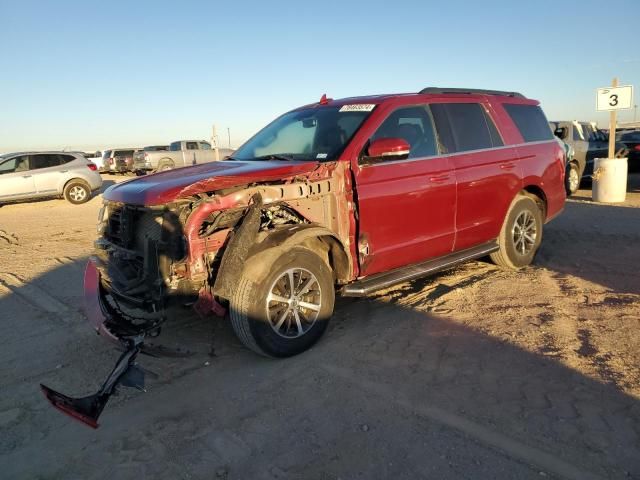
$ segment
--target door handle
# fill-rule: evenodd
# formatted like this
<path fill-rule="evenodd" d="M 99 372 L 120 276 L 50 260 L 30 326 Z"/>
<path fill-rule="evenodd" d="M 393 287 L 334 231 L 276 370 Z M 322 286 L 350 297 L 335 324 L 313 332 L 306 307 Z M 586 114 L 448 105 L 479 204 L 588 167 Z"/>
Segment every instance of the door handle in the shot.
<path fill-rule="evenodd" d="M 500 165 L 500 168 L 504 170 L 511 170 L 515 168 L 515 164 L 513 163 L 504 163 Z"/>
<path fill-rule="evenodd" d="M 436 183 L 440 183 L 444 182 L 450 178 L 450 176 L 448 175 L 441 175 L 439 176 L 435 176 L 429 177 L 429 180 L 432 182 Z"/>
<path fill-rule="evenodd" d="M 22 178 L 30 178 L 33 176 L 31 175 L 23 175 Z"/>
<path fill-rule="evenodd" d="M 66 173 L 69 171 L 67 170 L 61 170 L 60 173 Z"/>

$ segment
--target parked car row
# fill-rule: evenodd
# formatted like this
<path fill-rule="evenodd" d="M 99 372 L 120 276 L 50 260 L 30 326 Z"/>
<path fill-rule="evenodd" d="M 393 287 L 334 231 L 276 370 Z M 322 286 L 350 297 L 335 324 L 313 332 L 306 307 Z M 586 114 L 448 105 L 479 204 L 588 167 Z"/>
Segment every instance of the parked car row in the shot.
<path fill-rule="evenodd" d="M 576 192 L 584 180 L 590 179 L 594 169 L 594 159 L 608 157 L 609 139 L 608 133 L 598 129 L 594 123 L 574 121 L 552 121 L 548 123 L 556 136 L 567 145 L 567 159 L 565 183 L 567 194 L 572 194 Z M 615 150 L 617 156 L 627 156 L 627 146 L 622 142 L 616 141 Z"/>

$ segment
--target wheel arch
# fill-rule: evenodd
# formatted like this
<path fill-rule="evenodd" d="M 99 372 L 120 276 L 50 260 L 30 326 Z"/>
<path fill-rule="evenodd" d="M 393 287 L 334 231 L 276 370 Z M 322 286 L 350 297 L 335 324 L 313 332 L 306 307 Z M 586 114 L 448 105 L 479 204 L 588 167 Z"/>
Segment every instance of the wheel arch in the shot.
<path fill-rule="evenodd" d="M 541 210 L 543 215 L 543 219 L 547 219 L 548 204 L 547 197 L 543 189 L 537 185 L 531 184 L 524 187 L 518 194 L 531 197 L 538 205 Z"/>
<path fill-rule="evenodd" d="M 248 260 L 258 255 L 271 257 L 279 254 L 294 246 L 304 246 L 324 259 L 334 276 L 334 281 L 339 284 L 349 282 L 352 276 L 350 256 L 347 249 L 335 234 L 323 226 L 311 224 L 300 224 L 283 228 L 267 234 L 263 240 L 254 244 L 249 253 Z"/>
<path fill-rule="evenodd" d="M 60 194 L 63 195 L 68 185 L 73 182 L 78 182 L 83 184 L 88 187 L 91 192 L 91 186 L 88 181 L 81 177 L 73 177 L 69 179 L 64 181 Z"/>

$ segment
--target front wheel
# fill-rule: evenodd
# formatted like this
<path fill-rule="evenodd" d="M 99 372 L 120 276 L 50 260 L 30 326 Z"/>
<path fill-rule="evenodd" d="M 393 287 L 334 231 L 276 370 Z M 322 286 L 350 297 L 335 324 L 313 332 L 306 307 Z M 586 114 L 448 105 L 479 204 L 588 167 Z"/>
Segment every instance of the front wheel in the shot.
<path fill-rule="evenodd" d="M 506 269 L 517 270 L 531 264 L 542 241 L 543 221 L 542 212 L 537 202 L 529 196 L 519 195 L 512 203 L 504 221 L 498 240 L 499 249 L 490 255 L 493 262 Z"/>
<path fill-rule="evenodd" d="M 260 354 L 275 357 L 289 357 L 305 351 L 318 341 L 325 331 L 334 308 L 335 292 L 332 274 L 326 262 L 311 250 L 301 247 L 294 247 L 276 256 L 257 256 L 249 260 L 229 304 L 229 314 L 232 326 L 237 336 L 245 346 Z"/>

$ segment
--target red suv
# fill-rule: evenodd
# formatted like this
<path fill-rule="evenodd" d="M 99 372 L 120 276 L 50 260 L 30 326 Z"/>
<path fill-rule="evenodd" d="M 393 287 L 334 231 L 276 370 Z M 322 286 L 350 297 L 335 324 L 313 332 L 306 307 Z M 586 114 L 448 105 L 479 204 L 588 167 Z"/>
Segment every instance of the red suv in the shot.
<path fill-rule="evenodd" d="M 459 89 L 427 88 L 417 93 L 326 99 L 285 113 L 252 137 L 227 160 L 147 176 L 111 187 L 104 195 L 96 251 L 86 269 L 85 288 L 89 317 L 101 333 L 128 344 L 130 354 L 115 367 L 116 376 L 137 353 L 145 336 L 158 334 L 170 304 L 193 304 L 200 313 L 228 314 L 234 330 L 244 345 L 258 353 L 276 357 L 292 356 L 309 348 L 323 335 L 333 311 L 335 294 L 358 296 L 487 255 L 503 268 L 518 269 L 531 263 L 542 240 L 543 225 L 562 211 L 565 201 L 563 148 L 556 142 L 538 102 L 511 92 Z"/>

